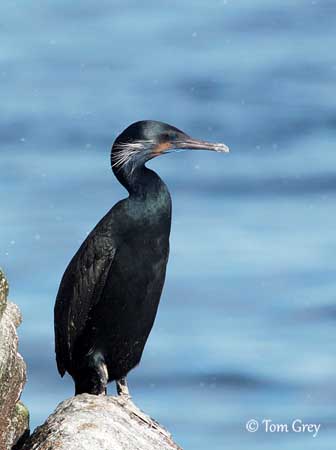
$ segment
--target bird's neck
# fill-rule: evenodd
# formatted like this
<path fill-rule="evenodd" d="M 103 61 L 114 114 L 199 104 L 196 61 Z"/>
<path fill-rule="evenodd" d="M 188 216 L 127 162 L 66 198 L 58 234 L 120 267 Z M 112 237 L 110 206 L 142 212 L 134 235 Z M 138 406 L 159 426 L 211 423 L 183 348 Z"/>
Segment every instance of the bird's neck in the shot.
<path fill-rule="evenodd" d="M 135 169 L 132 173 L 125 171 L 114 171 L 117 178 L 121 183 L 129 192 L 129 198 L 125 200 L 125 205 L 127 209 L 127 214 L 140 226 L 144 224 L 147 230 L 154 226 L 161 230 L 159 233 L 169 238 L 171 222 L 171 198 L 168 190 L 165 184 L 155 172 L 143 166 Z"/>
<path fill-rule="evenodd" d="M 131 169 L 126 165 L 119 169 L 112 168 L 115 175 L 118 180 L 127 190 L 132 197 L 146 197 L 153 193 L 158 192 L 162 189 L 167 189 L 164 183 L 158 175 L 153 171 L 149 169 L 144 165 Z"/>

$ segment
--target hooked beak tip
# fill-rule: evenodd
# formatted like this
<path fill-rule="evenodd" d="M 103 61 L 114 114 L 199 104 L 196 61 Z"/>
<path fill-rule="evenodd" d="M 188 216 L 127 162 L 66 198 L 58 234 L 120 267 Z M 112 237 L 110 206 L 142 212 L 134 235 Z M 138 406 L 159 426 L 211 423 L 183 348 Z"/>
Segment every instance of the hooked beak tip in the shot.
<path fill-rule="evenodd" d="M 230 152 L 230 148 L 224 144 L 220 143 L 219 144 L 215 144 L 214 151 L 221 153 L 228 153 Z"/>

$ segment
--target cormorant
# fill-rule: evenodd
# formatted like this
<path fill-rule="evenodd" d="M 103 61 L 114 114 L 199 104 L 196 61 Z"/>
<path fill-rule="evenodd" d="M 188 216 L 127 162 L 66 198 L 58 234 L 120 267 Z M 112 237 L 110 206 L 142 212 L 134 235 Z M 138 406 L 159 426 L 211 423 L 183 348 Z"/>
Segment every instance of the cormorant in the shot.
<path fill-rule="evenodd" d="M 194 139 L 175 127 L 156 121 L 147 120 L 133 123 L 117 137 L 112 147 L 111 156 L 112 169 L 117 179 L 129 191 L 129 197 L 118 202 L 100 221 L 88 236 L 70 262 L 62 278 L 58 292 L 54 311 L 55 327 L 55 349 L 58 370 L 62 377 L 66 371 L 74 378 L 76 395 L 81 393 L 100 394 L 105 393 L 108 381 L 116 380 L 118 394 L 130 398 L 125 376 L 139 363 L 156 315 L 164 282 L 169 251 L 169 237 L 171 225 L 171 199 L 167 187 L 156 173 L 145 166 L 146 161 L 176 149 L 201 149 L 225 152 L 230 151 L 224 144 L 212 143 Z"/>

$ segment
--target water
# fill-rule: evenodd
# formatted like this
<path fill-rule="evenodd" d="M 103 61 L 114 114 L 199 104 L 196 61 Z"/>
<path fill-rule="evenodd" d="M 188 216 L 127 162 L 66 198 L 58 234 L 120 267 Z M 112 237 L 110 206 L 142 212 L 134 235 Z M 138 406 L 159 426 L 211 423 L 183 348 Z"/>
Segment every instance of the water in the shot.
<path fill-rule="evenodd" d="M 170 262 L 160 310 L 140 366 L 128 376 L 135 402 L 169 428 L 176 440 L 186 449 L 315 450 L 334 449 L 336 421 L 335 346 L 335 269 L 336 185 L 335 164 L 336 110 L 335 1 L 312 1 L 172 1 L 167 4 L 151 1 L 77 2 L 27 1 L 23 3 L 5 1 L 0 4 L 1 180 L 0 262 L 11 282 L 11 299 L 19 304 L 25 318 L 20 330 L 20 349 L 28 364 L 28 381 L 22 398 L 30 408 L 32 427 L 42 422 L 58 403 L 73 394 L 72 380 L 58 377 L 53 354 L 53 306 L 60 278 L 71 256 L 97 221 L 125 193 L 109 172 L 109 150 L 114 137 L 132 121 L 149 118 L 166 121 L 199 138 L 225 142 L 233 149 L 229 155 L 201 152 L 186 152 L 163 157 L 149 163 L 169 185 L 173 200 L 173 219 Z M 322 425 L 316 439 L 309 433 L 268 433 L 262 428 L 254 434 L 245 430 L 246 421 L 251 418 L 289 424 L 295 419 Z"/>

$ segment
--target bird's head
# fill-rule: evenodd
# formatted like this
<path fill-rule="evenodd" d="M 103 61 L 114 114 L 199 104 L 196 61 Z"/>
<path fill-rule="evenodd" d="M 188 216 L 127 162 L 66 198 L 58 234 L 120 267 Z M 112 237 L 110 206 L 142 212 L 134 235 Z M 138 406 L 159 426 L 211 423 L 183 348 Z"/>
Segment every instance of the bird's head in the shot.
<path fill-rule="evenodd" d="M 221 143 L 213 143 L 192 138 L 182 131 L 168 124 L 157 121 L 146 120 L 134 123 L 125 129 L 116 139 L 113 145 L 111 155 L 111 162 L 114 172 L 118 172 L 120 170 L 126 168 L 132 173 L 137 167 L 141 166 L 150 159 L 179 149 L 202 150 L 208 150 L 220 152 L 229 152 L 229 148 L 225 145 Z"/>

